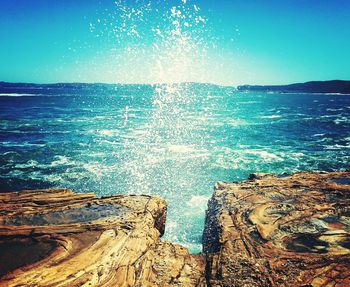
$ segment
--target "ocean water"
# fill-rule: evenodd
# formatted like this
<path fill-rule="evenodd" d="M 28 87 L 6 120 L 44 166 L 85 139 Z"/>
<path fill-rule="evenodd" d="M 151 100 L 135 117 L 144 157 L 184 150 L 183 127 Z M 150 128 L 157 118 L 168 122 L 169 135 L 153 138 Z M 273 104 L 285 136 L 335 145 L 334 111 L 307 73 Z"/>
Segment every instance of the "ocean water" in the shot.
<path fill-rule="evenodd" d="M 159 195 L 167 200 L 169 206 L 165 239 L 185 245 L 193 252 L 201 251 L 201 241 L 206 206 L 216 181 L 235 181 L 244 179 L 252 172 L 267 172 L 282 174 L 303 170 L 328 171 L 350 168 L 350 95 L 239 93 L 233 88 L 202 84 L 183 84 L 179 85 L 117 85 L 113 86 L 93 85 L 81 88 L 77 86 L 47 88 L 43 86 L 17 87 L 0 91 L 0 192 L 37 188 L 58 187 L 70 188 L 78 192 L 94 192 L 99 196 L 130 193 Z"/>

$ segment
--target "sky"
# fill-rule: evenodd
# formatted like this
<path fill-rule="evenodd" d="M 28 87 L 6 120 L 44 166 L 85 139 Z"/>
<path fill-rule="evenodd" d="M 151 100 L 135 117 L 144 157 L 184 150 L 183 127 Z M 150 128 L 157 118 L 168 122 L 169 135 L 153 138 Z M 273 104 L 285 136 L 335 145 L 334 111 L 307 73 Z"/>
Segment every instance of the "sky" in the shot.
<path fill-rule="evenodd" d="M 45 83 L 70 82 L 141 83 L 197 81 L 226 85 L 255 84 L 283 84 L 315 80 L 350 79 L 350 1 L 345 0 L 199 0 L 58 0 L 0 0 L 0 81 Z"/>

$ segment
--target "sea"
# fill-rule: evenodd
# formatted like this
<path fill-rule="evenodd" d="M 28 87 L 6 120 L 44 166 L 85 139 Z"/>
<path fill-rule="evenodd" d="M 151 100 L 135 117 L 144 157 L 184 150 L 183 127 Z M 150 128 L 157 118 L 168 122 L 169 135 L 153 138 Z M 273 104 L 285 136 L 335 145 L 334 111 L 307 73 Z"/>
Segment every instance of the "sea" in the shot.
<path fill-rule="evenodd" d="M 0 192 L 5 192 L 54 187 L 71 189 L 77 192 L 94 192 L 98 196 L 106 196 L 114 194 L 145 194 L 162 196 L 168 203 L 168 214 L 164 239 L 184 245 L 194 253 L 200 252 L 207 203 L 213 192 L 213 187 L 217 181 L 233 182 L 246 179 L 251 173 L 262 172 L 284 175 L 299 171 L 324 171 L 345 170 L 350 168 L 350 95 L 323 94 L 239 92 L 234 88 L 207 84 L 185 83 L 183 84 L 141 85 L 64 84 L 58 85 L 15 85 L 0 89 Z"/>

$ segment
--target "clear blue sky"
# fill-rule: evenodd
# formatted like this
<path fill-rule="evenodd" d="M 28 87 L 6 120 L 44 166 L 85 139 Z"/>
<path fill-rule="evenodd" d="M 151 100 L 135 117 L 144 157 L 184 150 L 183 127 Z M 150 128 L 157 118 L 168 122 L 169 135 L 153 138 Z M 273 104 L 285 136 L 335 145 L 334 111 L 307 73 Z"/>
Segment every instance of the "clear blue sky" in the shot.
<path fill-rule="evenodd" d="M 192 31 L 196 42 L 198 36 L 202 42 L 207 42 L 206 54 L 198 70 L 187 74 L 187 70 L 167 69 L 173 74 L 183 74 L 180 80 L 213 82 L 230 85 L 243 84 L 278 84 L 316 80 L 343 79 L 350 80 L 350 1 L 346 0 L 216 0 L 187 0 L 187 7 L 191 7 L 194 14 L 194 4 L 202 9 L 198 13 L 208 20 L 203 31 Z M 172 6 L 181 4 L 181 0 L 151 0 L 150 10 L 141 15 L 134 15 L 137 19 L 133 22 L 127 22 L 128 28 L 135 22 L 138 26 L 139 38 L 120 33 L 122 12 L 116 8 L 115 0 L 0 0 L 0 81 L 45 83 L 54 82 L 155 82 L 152 66 L 158 53 L 154 51 L 154 33 L 150 28 L 157 27 L 164 28 L 164 23 L 160 24 L 164 11 L 169 10 Z M 147 1 L 126 0 L 124 15 L 134 7 L 138 7 Z M 169 63 L 175 67 L 174 59 L 169 59 Z"/>

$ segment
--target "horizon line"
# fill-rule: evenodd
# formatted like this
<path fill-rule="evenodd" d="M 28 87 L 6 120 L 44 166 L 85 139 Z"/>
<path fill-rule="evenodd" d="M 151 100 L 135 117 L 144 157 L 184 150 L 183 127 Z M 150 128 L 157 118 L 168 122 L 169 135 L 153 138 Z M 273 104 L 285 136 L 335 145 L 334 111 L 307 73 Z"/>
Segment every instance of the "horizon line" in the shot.
<path fill-rule="evenodd" d="M 197 84 L 210 85 L 224 87 L 229 87 L 236 88 L 240 86 L 286 86 L 296 84 L 304 84 L 314 82 L 332 82 L 337 81 L 350 82 L 350 80 L 333 79 L 331 80 L 311 80 L 303 82 L 296 82 L 284 84 L 248 84 L 230 85 L 214 83 L 206 82 L 195 82 L 191 81 L 187 82 L 174 82 L 152 83 L 121 83 L 93 82 L 53 82 L 49 83 L 27 82 L 18 82 L 0 81 L 0 84 L 6 83 L 13 84 L 20 84 L 41 85 L 60 85 L 69 84 L 74 85 L 72 84 L 102 85 L 143 85 L 147 86 L 164 85 L 170 85 L 193 84 Z"/>

